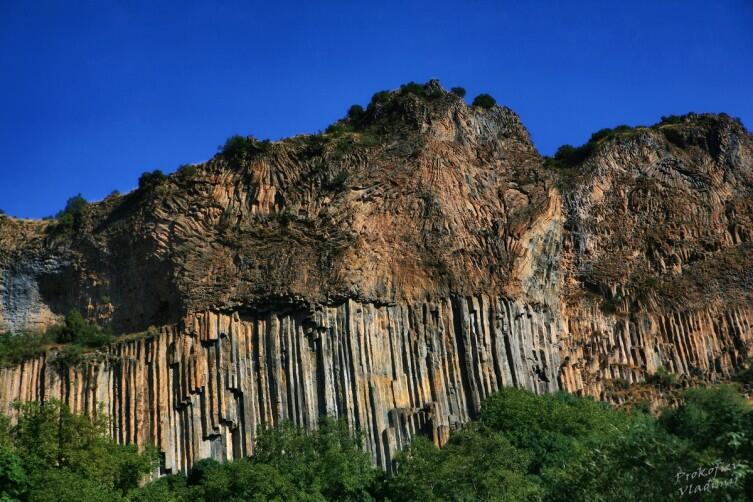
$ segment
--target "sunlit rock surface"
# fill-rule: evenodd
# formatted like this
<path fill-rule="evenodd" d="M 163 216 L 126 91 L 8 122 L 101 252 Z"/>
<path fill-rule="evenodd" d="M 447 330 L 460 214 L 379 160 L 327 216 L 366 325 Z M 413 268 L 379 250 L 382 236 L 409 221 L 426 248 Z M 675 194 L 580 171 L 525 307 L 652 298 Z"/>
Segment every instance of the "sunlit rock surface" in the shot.
<path fill-rule="evenodd" d="M 313 428 L 321 414 L 341 417 L 362 434 L 375 463 L 388 469 L 395 452 L 419 432 L 442 444 L 451 431 L 477 415 L 482 398 L 504 385 L 518 385 L 540 393 L 561 390 L 621 403 L 631 400 L 629 385 L 643 382 L 659 368 L 676 374 L 684 385 L 729 378 L 750 354 L 753 341 L 753 139 L 740 124 L 726 116 L 692 115 L 647 127 L 621 131 L 596 141 L 585 160 L 569 167 L 545 165 L 517 116 L 507 108 L 473 109 L 432 81 L 421 96 L 396 92 L 367 109 L 366 117 L 319 136 L 301 136 L 269 144 L 250 139 L 241 155 L 222 155 L 151 187 L 90 205 L 74 229 L 63 230 L 55 223 L 0 218 L 0 330 L 44 329 L 74 307 L 92 321 L 123 333 L 144 332 L 91 355 L 74 368 L 60 364 L 55 352 L 0 371 L 0 408 L 11 415 L 13 400 L 62 399 L 78 411 L 111 415 L 113 436 L 120 442 L 153 443 L 163 452 L 166 471 L 185 470 L 200 458 L 230 459 L 252 454 L 255 429 L 285 420 Z"/>

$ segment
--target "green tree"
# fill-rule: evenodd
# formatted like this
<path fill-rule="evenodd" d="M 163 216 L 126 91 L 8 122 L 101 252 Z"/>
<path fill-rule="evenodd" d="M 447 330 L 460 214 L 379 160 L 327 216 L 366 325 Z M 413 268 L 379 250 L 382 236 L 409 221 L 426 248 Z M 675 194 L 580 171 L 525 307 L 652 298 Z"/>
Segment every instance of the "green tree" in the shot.
<path fill-rule="evenodd" d="M 83 346 L 93 348 L 100 347 L 108 343 L 112 342 L 114 338 L 111 333 L 87 322 L 78 310 L 73 309 L 66 315 L 62 324 L 51 327 L 48 331 L 48 336 L 59 343 L 72 343 Z"/>
<path fill-rule="evenodd" d="M 44 353 L 46 346 L 50 343 L 51 339 L 47 334 L 31 332 L 13 333 L 7 332 L 0 334 L 0 367 L 10 366 L 38 356 Z"/>
<path fill-rule="evenodd" d="M 493 108 L 496 104 L 496 100 L 490 95 L 485 93 L 483 93 L 476 96 L 473 101 L 472 106 L 480 107 L 485 109 L 489 109 Z"/>
<path fill-rule="evenodd" d="M 79 228 L 81 224 L 81 220 L 88 203 L 80 194 L 79 194 L 68 199 L 65 208 L 56 215 L 56 219 L 60 228 L 62 228 L 64 232 L 69 233 Z"/>
<path fill-rule="evenodd" d="M 257 437 L 254 463 L 267 465 L 276 469 L 299 490 L 321 500 L 369 500 L 377 477 L 377 470 L 372 466 L 370 457 L 363 451 L 359 438 L 350 432 L 346 423 L 323 417 L 317 430 L 308 432 L 287 422 L 275 428 L 260 429 Z"/>
<path fill-rule="evenodd" d="M 661 422 L 667 430 L 680 437 L 688 439 L 699 449 L 713 448 L 721 452 L 734 453 L 734 449 L 730 451 L 729 440 L 731 434 L 739 434 L 748 435 L 753 434 L 753 430 L 747 429 L 751 412 L 751 406 L 733 385 L 720 385 L 714 387 L 689 389 L 683 393 L 683 403 L 675 409 L 667 409 L 661 416 Z"/>
<path fill-rule="evenodd" d="M 252 501 L 317 499 L 316 495 L 295 486 L 293 482 L 276 468 L 267 464 L 255 462 L 248 459 L 243 459 L 225 464 L 215 462 L 198 463 L 189 473 L 186 491 L 183 497 L 185 499 L 222 502 L 226 500 L 245 500 Z"/>
<path fill-rule="evenodd" d="M 28 489 L 28 480 L 21 459 L 13 449 L 7 444 L 0 444 L 0 501 L 21 499 L 22 494 Z"/>
<path fill-rule="evenodd" d="M 504 500 L 517 501 L 542 500 L 543 492 L 533 479 L 526 475 L 531 455 L 516 448 L 501 434 L 482 427 L 473 426 L 453 435 L 447 445 L 441 449 L 436 448 L 431 442 L 423 438 L 416 438 L 407 450 L 396 455 L 397 474 L 387 481 L 386 494 L 392 500 Z"/>
<path fill-rule="evenodd" d="M 460 98 L 464 98 L 466 94 L 466 90 L 462 87 L 452 87 L 450 92 L 460 97 Z"/>
<path fill-rule="evenodd" d="M 157 169 L 150 172 L 143 172 L 138 181 L 138 185 L 140 190 L 146 191 L 151 190 L 155 188 L 165 181 L 167 177 L 161 170 Z"/>
<path fill-rule="evenodd" d="M 184 181 L 190 180 L 192 178 L 197 174 L 198 170 L 197 166 L 189 164 L 182 164 L 177 170 L 177 176 L 179 180 Z"/>
<path fill-rule="evenodd" d="M 128 496 L 128 500 L 136 502 L 173 502 L 195 500 L 206 500 L 206 497 L 202 498 L 203 492 L 198 489 L 192 490 L 186 483 L 186 477 L 180 474 L 171 474 L 157 479 L 138 488 L 131 490 Z M 229 496 L 223 500 L 233 500 Z"/>
<path fill-rule="evenodd" d="M 101 413 L 93 418 L 72 413 L 68 407 L 54 400 L 43 403 L 22 403 L 18 405 L 18 423 L 11 431 L 16 451 L 30 479 L 29 500 L 109 500 L 100 497 L 106 496 L 113 500 L 138 487 L 138 483 L 156 467 L 156 454 L 152 448 L 140 453 L 135 446 L 119 446 L 113 442 L 108 433 L 108 423 Z M 45 498 L 54 493 L 59 493 L 58 498 Z"/>
<path fill-rule="evenodd" d="M 360 121 L 363 117 L 365 113 L 364 109 L 361 105 L 355 104 L 349 108 L 347 114 L 347 118 L 352 121 L 356 122 Z"/>
<path fill-rule="evenodd" d="M 247 157 L 249 148 L 249 139 L 239 135 L 233 135 L 227 139 L 220 149 L 222 154 L 232 166 L 236 167 L 236 168 L 241 166 Z"/>

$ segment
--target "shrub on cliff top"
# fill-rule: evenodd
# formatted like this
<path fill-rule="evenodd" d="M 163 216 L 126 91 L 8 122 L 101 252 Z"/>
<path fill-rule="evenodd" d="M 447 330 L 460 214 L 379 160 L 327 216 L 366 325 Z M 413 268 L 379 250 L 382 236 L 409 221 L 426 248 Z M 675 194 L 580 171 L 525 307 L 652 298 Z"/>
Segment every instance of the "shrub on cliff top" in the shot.
<path fill-rule="evenodd" d="M 176 172 L 179 179 L 184 181 L 193 178 L 197 174 L 198 170 L 195 165 L 187 164 L 182 164 Z"/>
<path fill-rule="evenodd" d="M 545 163 L 546 167 L 561 168 L 573 167 L 583 162 L 596 151 L 598 143 L 615 137 L 621 134 L 628 133 L 636 129 L 626 125 L 619 125 L 613 128 L 604 128 L 594 132 L 586 143 L 578 147 L 567 144 L 560 146 L 554 156 L 546 159 Z"/>
<path fill-rule="evenodd" d="M 237 158 L 242 156 L 246 152 L 248 141 L 248 139 L 240 135 L 233 135 L 226 140 L 224 144 L 220 147 L 221 153 L 228 158 Z"/>
<path fill-rule="evenodd" d="M 349 109 L 347 113 L 347 119 L 357 122 L 363 118 L 365 112 L 364 108 L 360 105 L 354 103 Z"/>
<path fill-rule="evenodd" d="M 79 228 L 82 216 L 86 207 L 88 206 L 88 202 L 79 194 L 68 199 L 65 208 L 61 211 L 57 213 L 55 217 L 60 227 L 66 234 Z"/>
<path fill-rule="evenodd" d="M 227 139 L 225 143 L 219 147 L 221 153 L 233 168 L 240 168 L 246 160 L 254 153 L 267 151 L 271 144 L 269 140 L 258 141 L 250 137 L 244 137 L 240 135 L 233 135 Z"/>
<path fill-rule="evenodd" d="M 480 107 L 485 109 L 489 109 L 493 108 L 496 104 L 496 100 L 490 94 L 483 93 L 476 96 L 472 102 L 472 106 Z"/>
<path fill-rule="evenodd" d="M 413 94 L 420 97 L 426 97 L 427 94 L 425 86 L 422 85 L 415 82 L 411 82 L 401 85 L 399 90 L 399 94 Z"/>
<path fill-rule="evenodd" d="M 166 180 L 167 176 L 160 170 L 159 169 L 149 172 L 144 172 L 140 177 L 138 181 L 138 185 L 140 190 L 150 190 L 156 187 Z"/>
<path fill-rule="evenodd" d="M 452 87 L 450 91 L 453 94 L 463 99 L 466 95 L 466 90 L 462 87 Z"/>

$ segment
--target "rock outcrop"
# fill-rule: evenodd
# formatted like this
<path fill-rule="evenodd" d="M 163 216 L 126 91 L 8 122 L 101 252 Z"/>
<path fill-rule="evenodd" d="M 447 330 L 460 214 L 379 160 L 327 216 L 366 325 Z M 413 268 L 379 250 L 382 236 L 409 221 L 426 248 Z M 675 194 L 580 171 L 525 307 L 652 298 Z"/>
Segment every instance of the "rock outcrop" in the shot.
<path fill-rule="evenodd" d="M 355 429 L 360 430 L 376 464 L 388 468 L 395 451 L 417 433 L 424 432 L 441 444 L 456 427 L 474 416 L 483 398 L 503 385 L 518 385 L 543 393 L 558 389 L 559 353 L 552 316 L 506 299 L 479 296 L 406 306 L 379 306 L 348 301 L 337 307 L 320 307 L 312 312 L 295 308 L 227 314 L 208 312 L 192 314 L 177 326 L 163 328 L 159 334 L 119 344 L 76 367 L 61 367 L 43 357 L 0 371 L 0 404 L 5 410 L 13 400 L 61 399 L 78 412 L 97 413 L 99 404 L 112 419 L 112 434 L 118 441 L 156 444 L 165 455 L 164 469 L 174 472 L 201 458 L 235 458 L 252 454 L 256 428 L 289 420 L 306 427 L 315 427 L 321 414 L 344 418 Z"/>
<path fill-rule="evenodd" d="M 14 331 L 50 325 L 69 308 L 81 309 L 91 321 L 124 332 L 148 331 L 87 356 L 80 365 L 64 365 L 54 352 L 0 371 L 0 408 L 11 415 L 13 400 L 61 399 L 78 411 L 111 415 L 113 436 L 122 442 L 153 443 L 163 452 L 166 471 L 186 470 L 199 458 L 234 458 L 252 454 L 256 428 L 288 420 L 312 428 L 323 413 L 342 418 L 361 432 L 376 464 L 389 468 L 395 452 L 417 434 L 426 434 L 442 445 L 450 432 L 477 414 L 482 399 L 502 385 L 519 385 L 538 392 L 563 390 L 620 403 L 631 400 L 626 390 L 661 368 L 676 374 L 684 385 L 730 378 L 753 348 L 753 139 L 739 123 L 725 116 L 690 115 L 651 126 L 619 131 L 594 139 L 584 160 L 570 167 L 545 165 L 515 113 L 505 108 L 472 108 L 434 83 L 376 96 L 367 110 L 335 124 L 327 133 L 270 143 L 240 138 L 206 164 L 185 169 L 154 185 L 89 206 L 70 229 L 55 223 L 0 219 L 0 327 Z"/>

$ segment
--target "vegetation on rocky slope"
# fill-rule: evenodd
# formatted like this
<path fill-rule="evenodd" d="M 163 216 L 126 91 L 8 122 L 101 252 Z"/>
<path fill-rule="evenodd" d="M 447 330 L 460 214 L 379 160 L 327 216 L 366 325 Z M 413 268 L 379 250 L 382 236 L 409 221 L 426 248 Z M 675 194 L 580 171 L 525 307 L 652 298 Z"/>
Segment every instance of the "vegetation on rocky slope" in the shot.
<path fill-rule="evenodd" d="M 686 391 L 682 405 L 655 418 L 640 411 L 618 411 L 592 400 L 564 394 L 540 395 L 509 387 L 491 396 L 483 404 L 479 419 L 453 434 L 448 444 L 440 449 L 420 436 L 397 457 L 393 476 L 374 469 L 360 442 L 343 423 L 324 418 L 316 431 L 306 431 L 287 424 L 259 430 L 254 457 L 221 464 L 212 460 L 198 461 L 187 475 L 168 475 L 142 485 L 146 475 L 158 467 L 158 456 L 149 448 L 140 453 L 132 446 L 116 446 L 108 437 L 106 420 L 73 415 L 56 401 L 20 406 L 18 424 L 10 428 L 8 420 L 0 421 L 0 496 L 3 500 L 84 501 L 115 500 L 154 501 L 299 500 L 419 500 L 600 501 L 743 500 L 753 489 L 753 410 L 732 385 Z"/>
<path fill-rule="evenodd" d="M 43 278 L 50 286 L 37 297 L 56 314 L 75 308 L 92 313 L 97 322 L 125 333 L 176 322 L 184 315 L 213 305 L 262 303 L 270 296 L 297 296 L 313 302 L 330 302 L 354 297 L 388 302 L 454 293 L 490 292 L 519 286 L 510 279 L 527 228 L 546 206 L 548 174 L 536 174 L 541 161 L 516 114 L 482 96 L 479 107 L 466 104 L 459 89 L 451 93 L 434 81 L 423 84 L 409 83 L 396 90 L 376 92 L 368 104 L 351 106 L 346 115 L 322 133 L 297 136 L 273 142 L 233 135 L 207 163 L 183 167 L 170 176 L 156 170 L 143 173 L 136 191 L 87 205 L 73 217 L 75 232 L 61 231 L 61 224 L 36 225 L 37 240 L 7 253 L 0 245 L 0 267 L 35 256 L 38 261 L 29 280 L 38 281 L 41 267 L 55 267 Z M 367 274 L 357 275 L 363 261 L 370 263 Z"/>
<path fill-rule="evenodd" d="M 8 333 L 0 334 L 0 367 L 13 365 L 41 355 L 53 348 L 57 349 L 59 362 L 67 364 L 74 364 L 79 361 L 84 351 L 99 348 L 115 341 L 115 336 L 109 331 L 88 323 L 77 310 L 72 310 L 65 317 L 61 324 L 54 325 L 43 332 L 24 332 L 16 334 Z"/>

